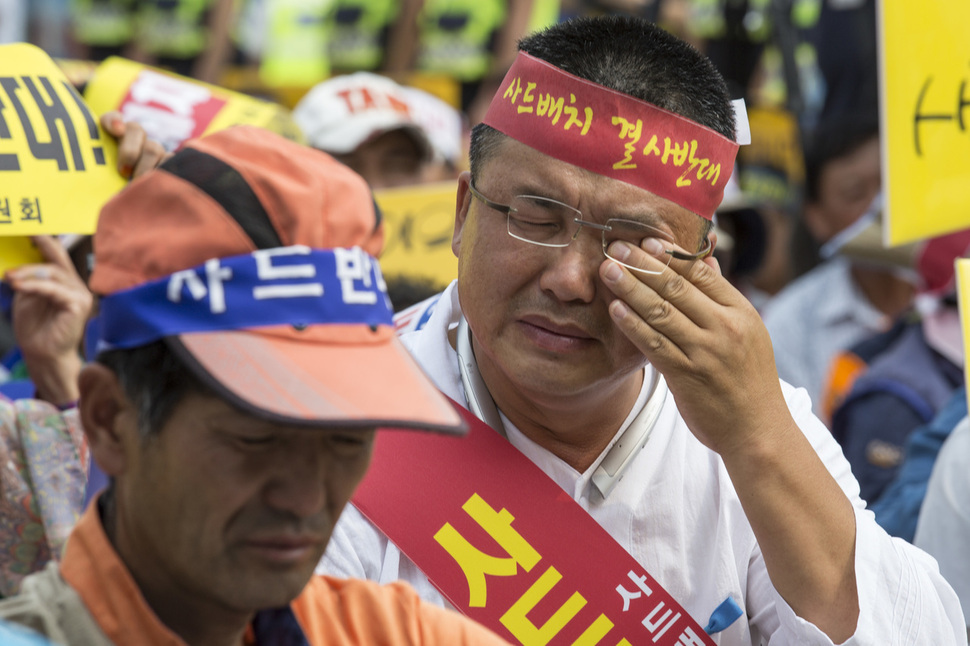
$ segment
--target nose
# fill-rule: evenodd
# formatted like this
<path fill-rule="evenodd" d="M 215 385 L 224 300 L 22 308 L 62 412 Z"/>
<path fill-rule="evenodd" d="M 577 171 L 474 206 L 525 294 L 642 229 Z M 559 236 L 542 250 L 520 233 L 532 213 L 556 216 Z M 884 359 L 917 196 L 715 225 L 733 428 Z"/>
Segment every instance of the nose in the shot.
<path fill-rule="evenodd" d="M 301 442 L 293 445 L 275 459 L 274 477 L 268 482 L 265 494 L 266 503 L 274 509 L 290 513 L 302 519 L 313 517 L 325 508 L 328 499 L 327 476 L 329 457 L 323 446 L 318 443 L 311 446 Z"/>
<path fill-rule="evenodd" d="M 584 225 L 577 232 L 571 243 L 566 248 L 550 248 L 550 261 L 540 277 L 540 288 L 552 294 L 561 302 L 574 302 L 589 303 L 593 301 L 597 292 L 598 269 L 604 258 L 602 247 L 602 235 L 599 231 Z"/>

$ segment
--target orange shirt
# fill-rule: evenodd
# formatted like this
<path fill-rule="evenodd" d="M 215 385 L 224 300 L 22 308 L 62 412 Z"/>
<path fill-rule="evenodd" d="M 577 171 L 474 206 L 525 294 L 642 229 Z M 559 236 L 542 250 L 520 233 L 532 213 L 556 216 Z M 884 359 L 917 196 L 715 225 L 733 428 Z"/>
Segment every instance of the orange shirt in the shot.
<path fill-rule="evenodd" d="M 406 583 L 396 583 L 384 586 L 367 581 L 314 576 L 297 599 L 292 602 L 291 609 L 309 645 L 341 646 L 355 644 L 384 644 L 392 646 L 409 644 L 474 645 L 500 645 L 506 642 L 482 626 L 457 613 L 424 603 Z M 96 504 L 91 504 L 70 535 L 60 569 L 62 577 L 78 594 L 89 612 L 111 642 L 119 645 L 136 644 L 150 646 L 186 646 L 184 641 L 162 623 L 145 601 L 131 575 L 111 545 L 101 525 Z M 259 644 L 259 631 L 250 629 L 248 643 Z M 279 620 L 280 610 L 274 612 L 274 622 Z M 298 638 L 291 643 L 297 645 L 302 643 Z"/>

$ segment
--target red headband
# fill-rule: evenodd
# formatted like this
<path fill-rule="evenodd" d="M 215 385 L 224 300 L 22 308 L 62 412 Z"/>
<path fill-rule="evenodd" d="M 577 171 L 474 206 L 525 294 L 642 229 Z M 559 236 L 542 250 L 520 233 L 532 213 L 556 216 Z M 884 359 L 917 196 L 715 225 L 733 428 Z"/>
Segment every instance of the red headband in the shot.
<path fill-rule="evenodd" d="M 724 188 L 732 172 L 738 144 L 708 128 L 651 104 L 577 77 L 524 52 L 519 53 L 489 107 L 483 122 L 510 137 L 554 158 L 645 189 L 710 220 L 722 199 Z"/>

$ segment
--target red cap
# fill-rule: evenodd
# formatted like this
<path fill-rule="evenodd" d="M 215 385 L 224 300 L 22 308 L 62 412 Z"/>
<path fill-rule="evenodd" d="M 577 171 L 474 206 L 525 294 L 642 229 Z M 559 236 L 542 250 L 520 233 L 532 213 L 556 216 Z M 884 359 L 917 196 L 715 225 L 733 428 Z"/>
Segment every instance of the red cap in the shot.
<path fill-rule="evenodd" d="M 317 249 L 358 246 L 376 257 L 383 245 L 383 228 L 371 192 L 361 177 L 328 155 L 253 126 L 236 126 L 190 142 L 157 170 L 138 178 L 106 204 L 101 213 L 94 238 L 95 266 L 89 283 L 93 292 L 107 296 L 199 265 L 210 259 L 236 256 L 262 249 L 299 245 Z M 415 427 L 454 433 L 464 432 L 464 424 L 454 407 L 431 383 L 398 340 L 391 325 L 372 327 L 364 324 L 316 324 L 300 330 L 288 324 L 254 329 L 185 333 L 164 339 L 204 384 L 236 406 L 255 415 L 292 424 L 371 427 L 376 426 Z"/>

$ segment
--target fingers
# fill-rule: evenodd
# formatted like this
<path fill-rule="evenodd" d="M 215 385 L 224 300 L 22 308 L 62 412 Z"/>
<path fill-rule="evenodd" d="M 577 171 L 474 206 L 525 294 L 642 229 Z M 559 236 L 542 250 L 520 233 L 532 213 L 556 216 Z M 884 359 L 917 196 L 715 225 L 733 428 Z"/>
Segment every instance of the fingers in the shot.
<path fill-rule="evenodd" d="M 118 171 L 124 177 L 134 179 L 155 168 L 170 156 L 159 142 L 149 139 L 144 129 L 137 123 L 132 121 L 126 122 L 120 112 L 112 111 L 101 116 L 101 123 L 107 132 L 118 139 Z"/>
<path fill-rule="evenodd" d="M 30 238 L 32 242 L 47 262 L 58 266 L 67 270 L 74 271 L 73 265 L 67 250 L 59 240 L 51 236 L 45 235 L 37 235 Z"/>
<path fill-rule="evenodd" d="M 60 304 L 67 306 L 77 302 L 90 309 L 93 299 L 89 290 L 75 270 L 68 257 L 63 265 L 60 260 L 56 263 L 22 265 L 6 272 L 4 278 L 16 293 L 33 294 L 50 297 Z M 66 250 L 60 249 L 66 255 Z"/>
<path fill-rule="evenodd" d="M 61 309 L 74 312 L 85 317 L 89 314 L 93 301 L 91 294 L 87 290 L 76 285 L 71 285 L 48 279 L 38 278 L 29 278 L 20 281 L 15 288 L 17 297 L 25 295 L 35 296 L 44 298 Z"/>
<path fill-rule="evenodd" d="M 80 287 L 87 291 L 86 286 L 77 271 L 70 257 L 68 250 L 54 237 L 45 235 L 31 236 L 31 239 L 47 263 L 43 264 L 26 264 L 9 270 L 4 277 L 16 291 L 27 280 L 53 280 L 60 283 Z"/>
<path fill-rule="evenodd" d="M 104 130 L 117 139 L 119 139 L 124 135 L 125 129 L 125 123 L 122 114 L 117 111 L 110 111 L 103 114 L 100 118 L 100 124 Z"/>
<path fill-rule="evenodd" d="M 662 334 L 654 327 L 646 322 L 639 312 L 634 310 L 622 300 L 618 299 L 612 302 L 609 307 L 610 316 L 614 323 L 623 333 L 655 367 L 665 374 L 675 365 L 680 366 L 689 363 L 688 349 L 680 345 L 675 341 L 676 335 Z M 660 311 L 659 316 L 663 318 L 669 315 L 669 311 Z"/>
<path fill-rule="evenodd" d="M 653 272 L 649 274 L 627 271 L 628 278 L 617 276 L 611 284 L 610 278 L 604 274 L 603 279 L 613 291 L 637 311 L 667 301 L 699 327 L 708 328 L 713 324 L 711 302 L 724 305 L 727 300 L 721 296 L 718 284 L 720 276 L 715 266 L 703 261 L 682 261 L 674 259 L 668 261 L 664 246 L 654 239 L 646 239 L 643 244 L 643 249 L 621 242 L 615 242 L 609 247 L 610 255 L 628 265 Z"/>
<path fill-rule="evenodd" d="M 86 292 L 86 287 L 72 266 L 66 268 L 52 263 L 38 264 L 24 265 L 7 271 L 4 278 L 12 287 L 16 291 L 33 282 L 53 282 L 74 287 L 84 287 Z"/>
<path fill-rule="evenodd" d="M 641 277 L 615 262 L 608 260 L 600 267 L 601 275 L 608 288 L 618 297 L 609 305 L 609 313 L 614 322 L 642 353 L 660 368 L 668 361 L 682 362 L 686 360 L 691 331 L 696 327 L 677 307 L 641 282 Z"/>
<path fill-rule="evenodd" d="M 649 274 L 633 271 L 607 259 L 600 267 L 600 275 L 606 286 L 618 298 L 610 304 L 609 312 L 615 324 L 661 371 L 675 369 L 712 368 L 727 357 L 734 361 L 735 346 L 743 348 L 747 339 L 761 319 L 746 300 L 721 274 L 717 262 L 712 258 L 693 261 L 671 260 L 667 267 L 664 247 L 655 241 L 644 241 L 642 248 L 615 242 L 610 248 L 610 255 L 626 264 L 653 272 Z"/>
<path fill-rule="evenodd" d="M 132 179 L 136 179 L 146 173 L 158 167 L 172 155 L 172 153 L 167 153 L 160 143 L 147 139 L 146 140 L 140 156 L 135 164 L 131 177 Z"/>
<path fill-rule="evenodd" d="M 147 137 L 143 129 L 138 125 L 133 123 L 125 124 L 123 136 L 119 139 L 118 152 L 118 171 L 125 177 L 132 177 L 132 172 L 136 164 L 139 160 L 141 151 L 145 144 Z"/>
<path fill-rule="evenodd" d="M 29 265 L 23 265 L 7 271 L 4 276 L 4 280 L 10 283 L 15 290 L 19 284 L 32 280 L 51 280 L 56 269 L 54 266 L 47 264 L 31 264 Z"/>

